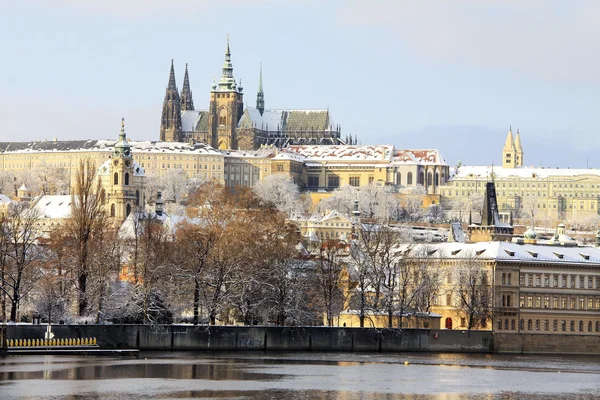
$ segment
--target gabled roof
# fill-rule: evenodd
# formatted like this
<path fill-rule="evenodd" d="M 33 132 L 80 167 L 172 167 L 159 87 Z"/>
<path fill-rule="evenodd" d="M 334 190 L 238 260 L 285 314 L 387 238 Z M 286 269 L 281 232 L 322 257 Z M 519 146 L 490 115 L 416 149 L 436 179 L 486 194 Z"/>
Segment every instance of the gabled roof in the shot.
<path fill-rule="evenodd" d="M 323 222 L 333 219 L 342 219 L 348 222 L 352 221 L 347 217 L 340 213 L 336 210 L 332 210 L 326 215 L 322 217 L 320 221 Z"/>

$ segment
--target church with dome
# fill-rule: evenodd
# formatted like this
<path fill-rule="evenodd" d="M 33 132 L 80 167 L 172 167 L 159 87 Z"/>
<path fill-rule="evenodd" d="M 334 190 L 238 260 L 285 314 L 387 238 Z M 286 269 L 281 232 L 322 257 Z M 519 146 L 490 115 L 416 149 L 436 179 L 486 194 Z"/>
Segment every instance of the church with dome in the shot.
<path fill-rule="evenodd" d="M 255 107 L 244 107 L 244 96 L 242 84 L 235 80 L 230 48 L 228 39 L 220 80 L 212 85 L 209 98 L 209 106 L 207 110 L 196 110 L 192 96 L 188 70 L 186 65 L 182 89 L 178 90 L 172 60 L 169 78 L 162 109 L 159 140 L 170 142 L 186 142 L 195 141 L 205 143 L 217 149 L 226 150 L 254 150 L 266 145 L 281 148 L 291 145 L 327 145 L 356 144 L 358 138 L 349 136 L 343 137 L 341 133 L 341 126 L 334 123 L 328 109 L 297 110 L 285 109 L 266 109 L 266 99 L 263 87 L 262 64 L 260 68 L 259 81 Z"/>

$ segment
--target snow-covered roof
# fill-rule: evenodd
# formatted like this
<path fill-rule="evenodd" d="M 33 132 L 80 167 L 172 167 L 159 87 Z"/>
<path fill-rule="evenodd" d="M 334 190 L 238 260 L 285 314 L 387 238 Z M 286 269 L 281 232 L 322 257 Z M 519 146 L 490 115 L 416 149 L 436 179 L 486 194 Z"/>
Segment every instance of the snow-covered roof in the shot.
<path fill-rule="evenodd" d="M 34 206 L 33 209 L 37 214 L 38 211 L 41 218 L 58 219 L 69 217 L 71 210 L 71 202 L 72 200 L 70 195 L 44 195 L 39 197 Z"/>
<path fill-rule="evenodd" d="M 600 169 L 575 169 L 553 168 L 540 168 L 528 167 L 506 168 L 495 166 L 460 166 L 457 171 L 453 173 L 453 179 L 491 179 L 492 167 L 495 179 L 502 178 L 529 178 L 568 177 L 572 177 L 585 175 L 600 176 Z"/>
<path fill-rule="evenodd" d="M 0 152 L 7 153 L 33 153 L 44 152 L 101 151 L 112 152 L 117 141 L 113 140 L 100 139 L 100 140 L 47 141 L 21 142 L 0 142 Z M 150 153 L 171 153 L 198 154 L 221 155 L 219 151 L 206 144 L 202 143 L 172 142 L 148 141 L 141 141 L 128 140 L 135 158 L 135 152 Z"/>
<path fill-rule="evenodd" d="M 342 214 L 336 210 L 333 210 L 331 211 L 320 219 L 321 223 L 322 222 L 332 219 L 336 219 L 338 218 L 343 219 L 349 222 L 351 221 L 350 219 Z"/>
<path fill-rule="evenodd" d="M 297 154 L 309 161 L 345 162 L 358 161 L 370 162 L 383 161 L 390 161 L 393 150 L 393 145 L 326 145 L 295 145 L 285 148 L 283 151 Z"/>
<path fill-rule="evenodd" d="M 219 151 L 226 157 L 231 158 L 268 158 L 272 157 L 278 151 L 273 148 L 261 148 L 256 150 L 223 150 Z"/>
<path fill-rule="evenodd" d="M 393 157 L 393 163 L 398 164 L 437 165 L 448 165 L 437 149 L 406 149 L 404 150 L 395 150 Z"/>
<path fill-rule="evenodd" d="M 430 257 L 434 258 L 455 259 L 461 259 L 472 258 L 476 260 L 484 260 L 510 262 L 548 263 L 569 264 L 600 264 L 600 249 L 595 247 L 571 247 L 537 244 L 521 244 L 509 242 L 490 242 L 464 243 L 449 242 L 445 243 L 425 244 L 410 245 L 408 244 L 400 246 L 402 250 L 411 249 L 407 256 L 417 256 L 420 251 L 427 251 Z"/>

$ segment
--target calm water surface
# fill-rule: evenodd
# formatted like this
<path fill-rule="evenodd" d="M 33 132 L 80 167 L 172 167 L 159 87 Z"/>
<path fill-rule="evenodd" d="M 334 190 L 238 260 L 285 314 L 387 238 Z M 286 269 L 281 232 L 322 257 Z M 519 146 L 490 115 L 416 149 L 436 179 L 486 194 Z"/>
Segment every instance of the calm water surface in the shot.
<path fill-rule="evenodd" d="M 304 353 L 158 353 L 141 353 L 140 357 L 22 356 L 0 357 L 0 399 L 190 399 L 237 399 L 260 400 L 283 399 L 362 400 L 423 399 L 431 400 L 478 399 L 600 399 L 600 358 L 591 356 L 547 356 L 428 354 Z"/>

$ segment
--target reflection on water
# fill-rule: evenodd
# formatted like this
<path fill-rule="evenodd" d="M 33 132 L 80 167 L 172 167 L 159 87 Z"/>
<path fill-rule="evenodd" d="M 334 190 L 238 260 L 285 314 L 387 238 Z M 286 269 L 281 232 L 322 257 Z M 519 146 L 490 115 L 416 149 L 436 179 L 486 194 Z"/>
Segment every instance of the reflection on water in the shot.
<path fill-rule="evenodd" d="M 433 354 L 299 353 L 179 353 L 144 353 L 138 358 L 62 356 L 13 356 L 0 358 L 0 399 L 58 399 L 62 400 L 97 399 L 236 399 L 259 400 L 283 399 L 362 400 L 390 400 L 521 399 L 526 400 L 551 399 L 600 399 L 600 364 L 597 357 L 570 357 L 548 356 Z"/>

